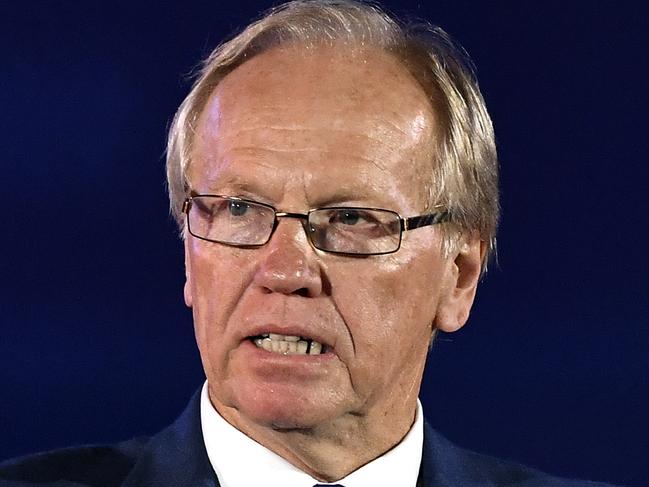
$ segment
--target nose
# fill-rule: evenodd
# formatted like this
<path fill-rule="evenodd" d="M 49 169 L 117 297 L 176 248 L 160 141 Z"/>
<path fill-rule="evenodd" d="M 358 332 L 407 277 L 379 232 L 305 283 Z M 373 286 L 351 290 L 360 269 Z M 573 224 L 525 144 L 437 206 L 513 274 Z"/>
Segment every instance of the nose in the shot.
<path fill-rule="evenodd" d="M 255 283 L 267 292 L 275 292 L 290 295 L 298 295 L 306 297 L 317 297 L 323 292 L 323 276 L 314 251 L 308 240 L 302 223 L 299 219 L 287 218 L 282 218 L 270 240 L 267 244 L 256 251 L 261 253 L 261 258 L 254 276 Z"/>

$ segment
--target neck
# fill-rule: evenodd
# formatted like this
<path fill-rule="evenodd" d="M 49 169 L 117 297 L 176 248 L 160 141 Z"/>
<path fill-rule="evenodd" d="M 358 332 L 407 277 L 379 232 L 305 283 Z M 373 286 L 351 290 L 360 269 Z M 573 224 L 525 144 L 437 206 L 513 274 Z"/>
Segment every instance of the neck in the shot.
<path fill-rule="evenodd" d="M 271 425 L 261 425 L 251 421 L 234 408 L 220 406 L 212 400 L 213 405 L 225 420 L 251 438 L 318 480 L 326 482 L 338 481 L 391 449 L 401 441 L 410 429 L 414 421 L 416 412 L 416 395 L 398 408 L 390 408 L 361 414 L 354 412 L 314 426 L 297 428 L 278 428 Z"/>

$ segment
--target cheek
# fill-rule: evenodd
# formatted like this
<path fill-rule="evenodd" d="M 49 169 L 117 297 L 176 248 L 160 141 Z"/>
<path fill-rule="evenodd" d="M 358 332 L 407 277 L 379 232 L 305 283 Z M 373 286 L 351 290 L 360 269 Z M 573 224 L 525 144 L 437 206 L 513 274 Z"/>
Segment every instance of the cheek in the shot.
<path fill-rule="evenodd" d="M 246 286 L 247 278 L 246 267 L 246 260 L 240 249 L 225 248 L 221 246 L 205 244 L 194 241 L 189 248 L 189 264 L 191 268 L 190 286 L 193 300 L 192 308 L 197 339 L 201 348 L 214 346 L 218 341 L 213 339 L 220 337 L 225 331 L 228 319 Z"/>
<path fill-rule="evenodd" d="M 420 253 L 415 258 L 411 258 L 404 252 L 392 258 L 376 261 L 364 261 L 351 270 L 345 284 L 346 289 L 342 292 L 338 305 L 353 338 L 357 353 L 366 354 L 368 358 L 377 354 L 404 353 L 404 350 L 427 349 L 439 296 L 442 268 L 438 252 Z"/>

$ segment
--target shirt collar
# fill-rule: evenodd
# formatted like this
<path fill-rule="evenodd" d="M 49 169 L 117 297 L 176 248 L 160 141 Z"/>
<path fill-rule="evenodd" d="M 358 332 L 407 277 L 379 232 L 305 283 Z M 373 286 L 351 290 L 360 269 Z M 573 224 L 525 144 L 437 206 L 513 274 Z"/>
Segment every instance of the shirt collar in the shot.
<path fill-rule="evenodd" d="M 210 402 L 205 381 L 201 394 L 201 424 L 207 455 L 222 487 L 243 487 L 253 485 L 260 485 L 290 487 L 310 487 L 320 482 L 239 431 L 222 418 Z M 423 413 L 421 403 L 417 400 L 417 410 L 414 424 L 401 442 L 389 451 L 336 482 L 348 487 L 363 487 L 369 485 L 380 487 L 395 486 L 416 487 L 421 462 L 423 443 Z"/>

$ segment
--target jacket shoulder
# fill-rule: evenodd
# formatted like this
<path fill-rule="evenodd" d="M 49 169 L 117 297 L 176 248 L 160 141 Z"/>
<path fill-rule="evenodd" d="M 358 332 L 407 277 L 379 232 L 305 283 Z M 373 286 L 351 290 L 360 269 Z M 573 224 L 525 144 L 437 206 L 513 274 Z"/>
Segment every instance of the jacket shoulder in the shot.
<path fill-rule="evenodd" d="M 464 452 L 468 474 L 470 478 L 483 481 L 487 479 L 495 486 L 512 487 L 614 487 L 607 484 L 587 480 L 563 478 L 555 476 L 528 466 L 466 450 Z"/>
<path fill-rule="evenodd" d="M 118 486 L 129 474 L 143 452 L 149 440 L 148 438 L 135 438 L 130 440 L 112 445 L 93 445 L 60 449 L 12 459 L 0 463 L 0 487 L 18 487 L 34 485 L 44 486 L 71 487 L 81 486 L 88 487 L 107 487 Z"/>
<path fill-rule="evenodd" d="M 113 445 L 76 447 L 52 451 L 7 461 L 0 464 L 0 487 L 131 487 L 140 486 L 203 487 L 219 485 L 205 449 L 200 422 L 200 388 L 193 396 L 185 410 L 176 421 L 152 437 L 137 438 Z"/>
<path fill-rule="evenodd" d="M 421 471 L 424 486 L 451 485 L 460 485 L 468 487 L 614 487 L 607 484 L 583 480 L 568 479 L 557 477 L 527 466 L 500 459 L 458 447 L 433 429 L 426 422 L 425 427 L 424 444 Z"/>

